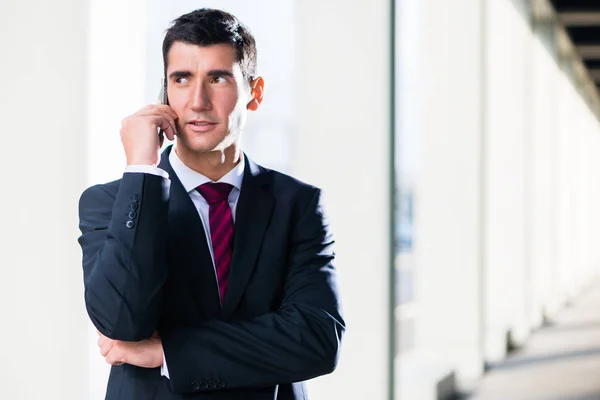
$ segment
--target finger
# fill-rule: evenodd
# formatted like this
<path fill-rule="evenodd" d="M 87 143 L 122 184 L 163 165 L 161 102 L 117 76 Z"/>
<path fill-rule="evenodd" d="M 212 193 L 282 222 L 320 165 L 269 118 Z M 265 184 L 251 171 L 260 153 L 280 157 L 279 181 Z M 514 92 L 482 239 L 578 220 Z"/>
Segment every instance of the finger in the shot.
<path fill-rule="evenodd" d="M 153 115 L 157 112 L 164 113 L 168 114 L 170 118 L 174 120 L 178 119 L 178 115 L 175 112 L 170 106 L 166 105 L 152 105 L 138 111 L 136 114 L 140 116 Z"/>
<path fill-rule="evenodd" d="M 161 111 L 159 110 L 164 117 L 165 118 L 168 120 L 173 129 L 174 134 L 178 133 L 177 132 L 175 120 L 172 118 L 170 114 L 164 111 Z M 174 140 L 174 138 L 173 137 L 169 137 L 170 140 Z"/>
<path fill-rule="evenodd" d="M 150 105 L 141 109 L 133 115 L 136 116 L 144 116 L 155 115 L 161 113 L 166 113 L 173 119 L 178 119 L 177 115 L 169 106 L 165 105 Z"/>
<path fill-rule="evenodd" d="M 101 351 L 110 351 L 111 348 L 115 345 L 116 341 L 109 339 L 105 337 L 100 337 L 98 340 L 98 345 L 101 349 Z"/>
<path fill-rule="evenodd" d="M 167 120 L 172 129 L 171 130 L 172 134 L 168 133 L 166 128 L 162 126 L 162 122 L 155 119 L 152 120 L 156 125 L 162 128 L 165 132 L 170 140 L 174 140 L 174 135 L 177 134 L 175 121 L 170 114 L 163 110 L 158 108 L 152 108 L 154 109 L 149 109 L 138 115 L 140 116 L 161 117 Z"/>
<path fill-rule="evenodd" d="M 121 345 L 115 345 L 105 354 L 105 358 L 108 363 L 112 365 L 119 365 L 119 363 L 123 363 L 124 361 L 124 351 L 125 351 Z"/>
<path fill-rule="evenodd" d="M 148 105 L 140 109 L 135 113 L 132 115 L 146 115 L 147 112 L 151 110 L 158 105 Z"/>
<path fill-rule="evenodd" d="M 109 354 L 111 349 L 106 347 L 102 347 L 100 350 L 100 354 L 104 357 L 105 357 Z"/>
<path fill-rule="evenodd" d="M 158 105 L 157 108 L 163 112 L 164 112 L 168 113 L 171 117 L 171 118 L 175 120 L 178 119 L 178 116 L 172 108 L 168 105 Z"/>
<path fill-rule="evenodd" d="M 103 346 L 100 350 L 100 354 L 104 357 L 111 353 L 114 347 L 115 346 L 110 345 L 108 346 Z"/>
<path fill-rule="evenodd" d="M 107 354 L 105 358 L 106 362 L 111 365 L 116 365 L 117 361 L 116 356 L 116 354 L 112 352 L 111 352 Z"/>
<path fill-rule="evenodd" d="M 98 337 L 98 341 L 99 345 L 101 343 L 110 342 L 114 342 L 114 340 L 107 337 L 103 335 L 101 335 Z"/>
<path fill-rule="evenodd" d="M 173 127 L 169 121 L 162 115 L 161 116 L 157 116 L 153 117 L 153 122 L 157 125 L 164 131 L 166 136 L 171 140 L 174 140 L 175 132 L 174 128 Z"/>
<path fill-rule="evenodd" d="M 113 350 L 114 346 L 114 342 L 111 343 L 107 342 L 102 345 L 100 349 L 100 352 L 102 356 L 106 357 L 106 355 L 110 353 Z"/>

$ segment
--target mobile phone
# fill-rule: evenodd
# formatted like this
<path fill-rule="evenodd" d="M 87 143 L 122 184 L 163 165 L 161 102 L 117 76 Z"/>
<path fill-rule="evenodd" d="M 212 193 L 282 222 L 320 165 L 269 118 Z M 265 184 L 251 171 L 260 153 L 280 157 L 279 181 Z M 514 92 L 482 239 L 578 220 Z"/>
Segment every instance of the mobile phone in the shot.
<path fill-rule="evenodd" d="M 167 83 L 165 79 L 163 77 L 161 80 L 161 90 L 159 100 L 161 104 L 168 105 L 167 90 Z"/>
<path fill-rule="evenodd" d="M 167 83 L 166 81 L 163 77 L 161 80 L 161 87 L 158 99 L 159 104 L 168 105 L 167 88 Z M 164 134 L 164 132 L 161 127 L 159 130 L 158 135 L 162 138 Z"/>

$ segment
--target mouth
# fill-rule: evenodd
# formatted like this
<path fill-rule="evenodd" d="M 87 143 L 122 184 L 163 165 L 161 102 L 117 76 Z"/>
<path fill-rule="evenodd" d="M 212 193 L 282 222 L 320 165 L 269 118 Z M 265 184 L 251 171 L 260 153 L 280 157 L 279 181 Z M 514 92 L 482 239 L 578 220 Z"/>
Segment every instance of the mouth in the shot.
<path fill-rule="evenodd" d="M 206 132 L 212 130 L 217 125 L 216 123 L 204 120 L 192 120 L 187 123 L 190 127 L 192 131 L 199 132 Z"/>

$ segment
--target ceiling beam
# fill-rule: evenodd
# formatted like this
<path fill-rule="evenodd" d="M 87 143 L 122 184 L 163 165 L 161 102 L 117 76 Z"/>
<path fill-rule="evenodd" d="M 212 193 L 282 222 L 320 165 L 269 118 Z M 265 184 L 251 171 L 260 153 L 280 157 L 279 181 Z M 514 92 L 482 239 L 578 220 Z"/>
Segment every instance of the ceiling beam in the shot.
<path fill-rule="evenodd" d="M 576 27 L 569 27 L 567 30 L 573 42 L 577 45 L 600 45 L 600 26 L 587 27 L 580 26 Z"/>
<path fill-rule="evenodd" d="M 600 69 L 590 69 L 589 72 L 590 76 L 597 84 L 600 83 Z"/>
<path fill-rule="evenodd" d="M 580 45 L 582 46 L 577 46 L 577 50 L 580 55 L 583 59 L 599 59 L 600 57 L 600 45 Z"/>
<path fill-rule="evenodd" d="M 600 12 L 563 12 L 558 14 L 558 18 L 561 23 L 567 27 L 574 27 L 579 26 L 583 27 L 590 26 L 600 26 Z"/>
<path fill-rule="evenodd" d="M 552 0 L 553 7 L 559 12 L 578 12 L 582 11 L 585 12 L 600 11 L 600 3 L 596 0 Z"/>
<path fill-rule="evenodd" d="M 588 59 L 584 61 L 585 66 L 589 69 L 600 69 L 600 59 Z"/>

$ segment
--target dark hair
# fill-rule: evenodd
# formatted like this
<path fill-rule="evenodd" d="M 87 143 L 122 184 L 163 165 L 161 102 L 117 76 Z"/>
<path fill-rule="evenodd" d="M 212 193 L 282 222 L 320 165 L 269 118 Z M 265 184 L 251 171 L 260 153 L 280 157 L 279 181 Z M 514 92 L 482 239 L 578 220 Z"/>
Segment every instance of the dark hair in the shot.
<path fill-rule="evenodd" d="M 248 29 L 234 16 L 221 10 L 206 8 L 201 8 L 181 16 L 172 22 L 171 26 L 167 29 L 162 48 L 165 78 L 166 76 L 168 55 L 173 43 L 177 41 L 202 46 L 207 46 L 224 43 L 232 45 L 237 55 L 237 60 L 240 64 L 243 76 L 250 82 L 254 79 L 256 72 L 256 47 L 254 38 Z"/>

